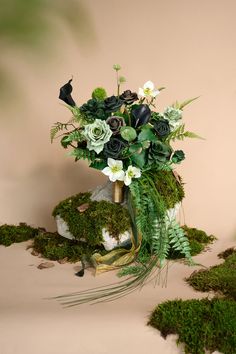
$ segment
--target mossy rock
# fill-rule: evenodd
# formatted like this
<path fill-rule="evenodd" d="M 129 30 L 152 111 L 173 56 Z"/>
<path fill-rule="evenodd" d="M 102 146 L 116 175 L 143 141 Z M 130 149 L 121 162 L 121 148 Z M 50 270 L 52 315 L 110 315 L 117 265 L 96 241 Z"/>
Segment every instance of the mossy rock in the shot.
<path fill-rule="evenodd" d="M 158 305 L 151 315 L 148 324 L 159 330 L 164 338 L 170 334 L 177 334 L 178 338 L 177 343 L 181 342 L 185 344 L 185 353 L 194 354 L 204 354 L 206 349 L 212 352 L 217 350 L 225 354 L 235 354 L 236 342 L 236 302 L 228 299 L 215 299 L 211 300 L 207 299 L 197 300 L 196 299 L 183 301 L 181 300 L 168 301 Z"/>
<path fill-rule="evenodd" d="M 235 300 L 236 300 L 236 252 L 233 252 L 231 255 L 227 256 L 225 260 L 222 264 L 210 267 L 211 268 L 200 270 L 195 272 L 188 278 L 186 280 L 194 289 L 200 291 L 205 292 L 212 291 L 217 292 Z"/>
<path fill-rule="evenodd" d="M 102 232 L 103 228 L 107 229 L 111 236 L 118 239 L 119 235 L 130 229 L 130 217 L 127 209 L 120 205 L 105 201 L 94 201 L 90 199 L 92 193 L 81 193 L 70 197 L 58 204 L 53 211 L 53 216 L 55 217 L 59 215 L 68 225 L 70 233 L 74 236 L 76 240 L 84 240 L 91 246 L 100 245 L 103 240 Z M 81 213 L 78 208 L 85 204 L 87 204 L 87 209 Z"/>
<path fill-rule="evenodd" d="M 34 250 L 42 254 L 42 256 L 48 259 L 53 260 L 60 260 L 66 258 L 70 262 L 76 262 L 84 258 L 89 259 L 93 253 L 98 252 L 104 255 L 104 248 L 97 246 L 89 246 L 87 243 L 74 240 L 70 240 L 65 238 L 56 233 L 45 232 L 40 234 L 34 238 L 33 246 Z"/>
<path fill-rule="evenodd" d="M 184 225 L 180 227 L 182 227 L 189 241 L 190 246 L 191 250 L 191 256 L 194 256 L 200 253 L 205 249 L 206 249 L 206 246 L 212 243 L 216 240 L 216 237 L 212 235 L 207 235 L 205 231 L 195 228 L 188 227 L 187 225 Z M 171 259 L 177 259 L 184 258 L 184 255 L 172 249 L 170 249 L 168 258 Z"/>
<path fill-rule="evenodd" d="M 29 240 L 29 239 L 33 239 L 36 235 L 38 235 L 40 229 L 31 227 L 25 223 L 21 223 L 18 225 L 9 225 L 5 224 L 0 226 L 0 245 L 9 246 L 14 243 L 17 243 Z"/>

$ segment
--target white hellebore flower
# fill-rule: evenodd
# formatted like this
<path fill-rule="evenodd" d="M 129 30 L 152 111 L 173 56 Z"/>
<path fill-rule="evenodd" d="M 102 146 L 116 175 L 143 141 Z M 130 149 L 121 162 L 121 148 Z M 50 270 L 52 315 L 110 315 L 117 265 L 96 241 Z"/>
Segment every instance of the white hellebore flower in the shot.
<path fill-rule="evenodd" d="M 115 182 L 116 180 L 123 181 L 124 181 L 125 174 L 123 170 L 123 162 L 119 160 L 115 160 L 111 158 L 108 158 L 107 163 L 108 163 L 108 167 L 105 167 L 102 171 L 105 175 L 109 177 L 110 181 Z"/>
<path fill-rule="evenodd" d="M 152 81 L 147 81 L 143 86 L 143 88 L 139 88 L 139 96 L 143 97 L 147 97 L 151 96 L 152 97 L 156 97 L 160 92 L 159 90 L 155 89 L 154 85 Z"/>
<path fill-rule="evenodd" d="M 124 184 L 127 186 L 131 184 L 132 180 L 132 178 L 137 178 L 141 177 L 141 170 L 138 168 L 134 167 L 131 165 L 130 165 L 127 170 L 125 174 L 124 180 Z"/>

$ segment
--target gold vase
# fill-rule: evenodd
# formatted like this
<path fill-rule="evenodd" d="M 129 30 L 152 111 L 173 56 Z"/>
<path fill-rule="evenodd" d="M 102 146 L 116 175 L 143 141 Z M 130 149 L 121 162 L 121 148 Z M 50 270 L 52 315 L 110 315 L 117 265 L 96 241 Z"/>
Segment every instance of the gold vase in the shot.
<path fill-rule="evenodd" d="M 122 203 L 124 199 L 124 182 L 122 181 L 117 181 L 113 182 L 113 202 L 116 203 Z"/>

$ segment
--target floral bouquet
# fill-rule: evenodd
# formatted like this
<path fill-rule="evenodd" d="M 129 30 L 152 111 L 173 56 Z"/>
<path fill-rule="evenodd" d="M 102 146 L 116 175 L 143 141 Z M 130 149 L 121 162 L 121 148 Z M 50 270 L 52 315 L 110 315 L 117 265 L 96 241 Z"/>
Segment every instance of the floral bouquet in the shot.
<path fill-rule="evenodd" d="M 101 87 L 94 89 L 91 98 L 85 103 L 79 106 L 75 102 L 71 95 L 72 91 L 71 78 L 60 90 L 59 98 L 64 101 L 72 114 L 72 119 L 66 123 L 56 123 L 51 130 L 51 141 L 59 134 L 63 148 L 71 148 L 69 155 L 74 157 L 76 161 L 82 159 L 86 159 L 91 167 L 99 170 L 109 178 L 114 184 L 124 189 L 127 206 L 129 211 L 132 228 L 132 244 L 128 250 L 119 248 L 110 252 L 110 256 L 106 256 L 107 264 L 111 265 L 111 258 L 115 267 L 122 267 L 123 275 L 132 275 L 129 279 L 111 288 L 96 290 L 88 293 L 78 294 L 77 298 L 66 297 L 67 304 L 72 305 L 104 298 L 112 299 L 124 294 L 142 285 L 150 275 L 164 267 L 170 248 L 182 253 L 189 263 L 193 263 L 191 257 L 189 243 L 184 231 L 175 219 L 168 214 L 168 207 L 155 182 L 155 175 L 169 173 L 175 176 L 181 185 L 181 179 L 173 169 L 184 160 L 186 154 L 181 150 L 175 150 L 170 144 L 176 140 L 182 140 L 187 137 L 192 138 L 200 138 L 195 133 L 185 130 L 185 125 L 182 120 L 183 108 L 197 98 L 187 100 L 182 103 L 176 102 L 161 112 L 156 111 L 156 99 L 164 87 L 156 88 L 152 81 L 148 81 L 139 89 L 138 93 L 127 90 L 120 92 L 121 85 L 126 81 L 124 77 L 119 76 L 120 65 L 113 65 L 116 74 L 117 90 L 116 95 L 108 96 L 105 89 Z"/>

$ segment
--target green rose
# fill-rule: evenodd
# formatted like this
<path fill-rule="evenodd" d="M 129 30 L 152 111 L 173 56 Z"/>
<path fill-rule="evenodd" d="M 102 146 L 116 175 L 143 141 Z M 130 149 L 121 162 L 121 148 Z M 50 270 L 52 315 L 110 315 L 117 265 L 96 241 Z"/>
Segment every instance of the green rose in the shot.
<path fill-rule="evenodd" d="M 106 143 L 107 143 L 112 135 L 112 132 L 109 126 L 106 122 L 99 119 L 95 119 L 95 121 L 91 124 L 89 124 L 85 125 L 83 134 L 87 141 L 87 147 L 89 150 L 93 150 L 98 154 L 103 150 L 105 142 Z"/>
<path fill-rule="evenodd" d="M 172 132 L 174 130 L 180 125 L 180 121 L 182 118 L 182 110 L 174 108 L 175 107 L 168 106 L 170 107 L 167 107 L 163 114 L 164 118 L 168 120 Z"/>
<path fill-rule="evenodd" d="M 181 150 L 176 150 L 173 155 L 172 158 L 172 162 L 177 164 L 184 160 L 185 159 L 185 155 L 183 151 Z"/>

